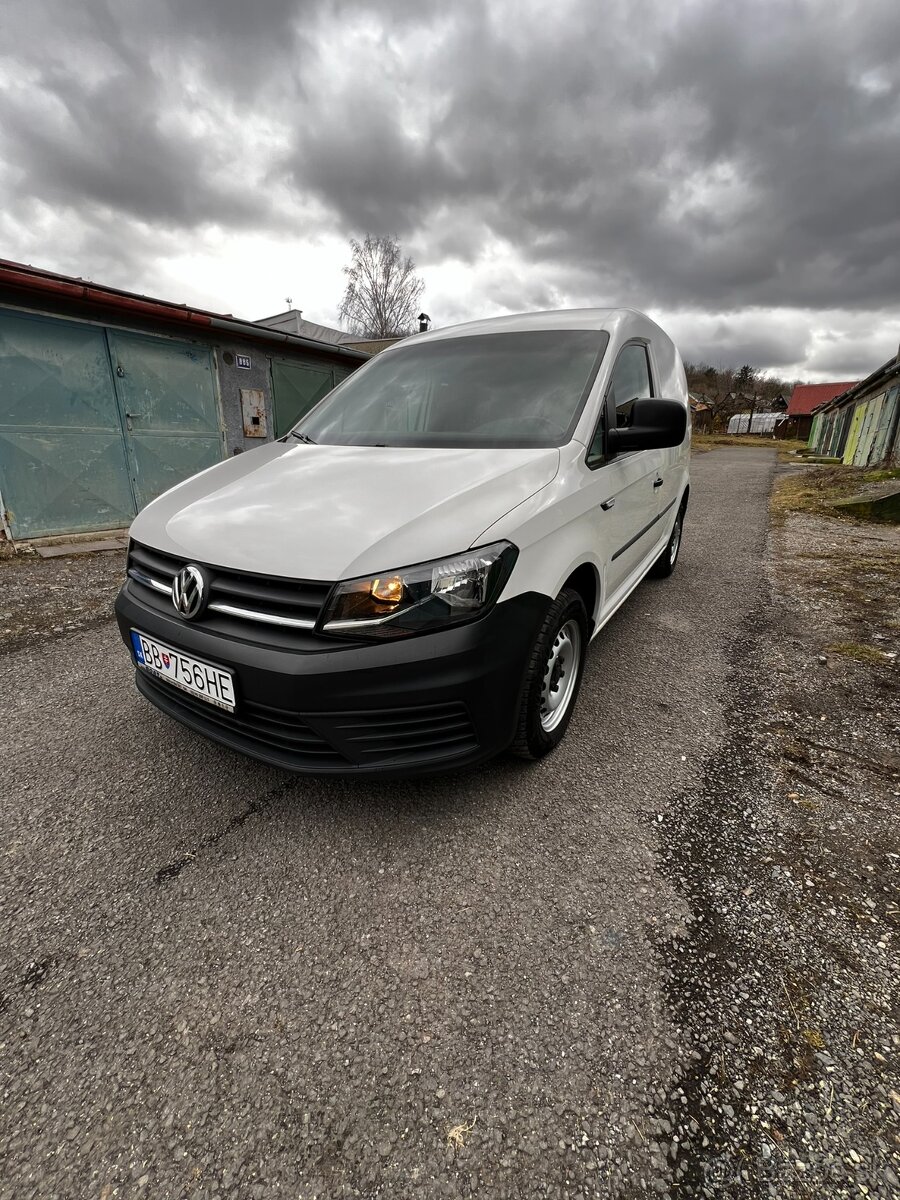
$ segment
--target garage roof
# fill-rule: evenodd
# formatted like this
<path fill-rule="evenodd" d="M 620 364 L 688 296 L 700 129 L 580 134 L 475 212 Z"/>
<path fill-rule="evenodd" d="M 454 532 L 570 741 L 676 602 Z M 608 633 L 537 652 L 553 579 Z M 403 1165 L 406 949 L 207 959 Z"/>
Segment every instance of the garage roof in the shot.
<path fill-rule="evenodd" d="M 52 300 L 79 303 L 140 318 L 192 327 L 196 332 L 222 330 L 243 338 L 271 343 L 278 342 L 356 360 L 366 360 L 371 356 L 361 351 L 263 326 L 236 318 L 230 314 L 223 314 L 149 297 L 0 258 L 0 289 L 29 297 L 32 303 L 39 297 L 46 304 Z"/>

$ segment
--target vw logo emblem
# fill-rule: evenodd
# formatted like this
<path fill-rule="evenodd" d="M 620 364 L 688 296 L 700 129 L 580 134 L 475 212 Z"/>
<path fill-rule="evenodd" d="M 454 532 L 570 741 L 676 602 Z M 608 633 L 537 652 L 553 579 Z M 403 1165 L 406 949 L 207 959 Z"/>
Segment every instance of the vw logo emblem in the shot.
<path fill-rule="evenodd" d="M 172 588 L 172 600 L 175 608 L 181 616 L 187 619 L 193 619 L 204 610 L 207 599 L 207 587 L 204 575 L 198 566 L 190 564 L 182 568 L 174 577 Z"/>

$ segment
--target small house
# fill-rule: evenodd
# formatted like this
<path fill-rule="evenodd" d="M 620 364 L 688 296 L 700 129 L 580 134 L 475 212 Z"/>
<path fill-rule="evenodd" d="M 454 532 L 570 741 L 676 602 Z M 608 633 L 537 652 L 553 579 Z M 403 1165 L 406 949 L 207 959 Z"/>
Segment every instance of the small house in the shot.
<path fill-rule="evenodd" d="M 813 413 L 815 409 L 853 386 L 856 381 L 848 382 L 833 382 L 817 384 L 797 384 L 793 390 L 787 408 L 787 414 L 789 421 L 790 436 L 804 441 L 809 438 L 813 420 Z"/>

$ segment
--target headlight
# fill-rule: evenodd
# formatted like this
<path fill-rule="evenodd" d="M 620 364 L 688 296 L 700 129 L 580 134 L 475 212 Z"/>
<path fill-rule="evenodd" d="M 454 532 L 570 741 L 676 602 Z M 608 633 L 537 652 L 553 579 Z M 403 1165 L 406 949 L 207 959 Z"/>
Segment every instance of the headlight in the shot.
<path fill-rule="evenodd" d="M 338 583 L 331 594 L 323 616 L 321 628 L 324 633 L 352 638 L 390 639 L 434 630 L 474 619 L 493 604 L 510 574 L 518 552 L 509 542 L 499 542 L 448 558 L 378 575 Z"/>

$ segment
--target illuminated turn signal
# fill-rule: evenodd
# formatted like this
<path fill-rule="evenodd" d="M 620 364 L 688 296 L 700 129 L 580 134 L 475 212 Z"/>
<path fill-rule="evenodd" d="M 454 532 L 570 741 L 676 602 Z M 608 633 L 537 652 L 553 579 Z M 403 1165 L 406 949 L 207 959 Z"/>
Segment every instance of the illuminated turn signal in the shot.
<path fill-rule="evenodd" d="M 372 580 L 370 591 L 372 598 L 383 603 L 398 604 L 402 600 L 404 587 L 402 578 L 396 575 L 383 578 L 376 578 Z"/>

